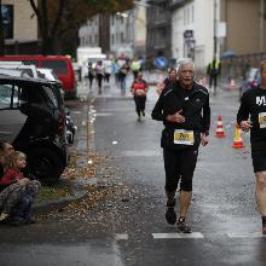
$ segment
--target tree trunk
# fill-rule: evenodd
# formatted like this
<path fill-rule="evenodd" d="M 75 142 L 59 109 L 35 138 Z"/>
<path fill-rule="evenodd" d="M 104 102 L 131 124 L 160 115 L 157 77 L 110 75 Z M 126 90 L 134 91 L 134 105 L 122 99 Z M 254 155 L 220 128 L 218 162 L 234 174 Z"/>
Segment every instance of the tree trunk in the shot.
<path fill-rule="evenodd" d="M 44 55 L 55 54 L 55 45 L 54 47 L 55 42 L 55 38 L 54 37 L 46 36 L 45 35 L 45 39 L 43 36 L 42 43 L 42 54 Z"/>
<path fill-rule="evenodd" d="M 5 48 L 4 33 L 3 23 L 2 12 L 2 0 L 0 0 L 0 55 L 4 55 L 5 53 Z"/>
<path fill-rule="evenodd" d="M 40 5 L 41 11 L 42 17 L 41 15 L 42 24 L 43 26 L 41 30 L 42 42 L 42 54 L 47 55 L 51 53 L 53 49 L 52 41 L 50 37 L 49 36 L 49 32 L 48 15 L 47 4 L 47 0 L 42 0 Z"/>

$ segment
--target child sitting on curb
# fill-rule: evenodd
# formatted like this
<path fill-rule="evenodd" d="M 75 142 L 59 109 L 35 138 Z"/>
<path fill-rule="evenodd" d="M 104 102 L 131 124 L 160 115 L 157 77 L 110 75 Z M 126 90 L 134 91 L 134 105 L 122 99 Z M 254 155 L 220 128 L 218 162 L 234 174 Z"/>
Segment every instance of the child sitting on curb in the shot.
<path fill-rule="evenodd" d="M 36 180 L 31 180 L 23 176 L 22 170 L 26 167 L 26 156 L 23 152 L 15 151 L 10 157 L 10 159 L 5 168 L 3 177 L 0 180 L 0 186 L 7 186 L 0 194 L 0 209 L 1 213 L 0 217 L 0 221 L 7 220 L 13 225 L 27 224 L 34 223 L 34 221 L 32 218 L 32 204 L 34 199 L 36 195 L 39 191 L 41 186 L 40 182 Z"/>

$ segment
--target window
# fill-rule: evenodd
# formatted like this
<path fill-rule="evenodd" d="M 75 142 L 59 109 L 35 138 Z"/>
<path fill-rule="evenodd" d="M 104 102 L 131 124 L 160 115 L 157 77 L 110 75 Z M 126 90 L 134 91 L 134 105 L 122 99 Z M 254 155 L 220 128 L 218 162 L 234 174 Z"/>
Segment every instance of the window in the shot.
<path fill-rule="evenodd" d="M 14 84 L 0 84 L 0 109 L 6 109 L 11 108 L 18 105 L 18 87 L 13 85 Z"/>
<path fill-rule="evenodd" d="M 44 61 L 42 66 L 45 68 L 49 68 L 53 69 L 56 74 L 67 74 L 67 64 L 63 61 L 55 60 L 57 61 L 53 60 L 48 60 L 50 61 Z"/>
<path fill-rule="evenodd" d="M 12 39 L 14 38 L 13 33 L 13 6 L 11 5 L 2 5 L 2 9 L 1 7 L 2 13 L 2 17 L 4 32 L 4 38 L 7 39 Z"/>
<path fill-rule="evenodd" d="M 114 35 L 113 33 L 111 36 L 111 43 L 114 44 L 115 40 Z"/>
<path fill-rule="evenodd" d="M 37 66 L 37 61 L 35 60 L 23 60 L 23 64 L 28 65 L 33 65 Z"/>
<path fill-rule="evenodd" d="M 192 12 L 191 18 L 193 24 L 194 21 L 194 14 L 195 16 L 194 12 L 195 10 L 194 9 L 194 5 L 192 5 L 192 9 L 191 14 Z"/>
<path fill-rule="evenodd" d="M 55 94 L 54 93 L 51 89 L 50 87 L 44 86 L 43 85 L 44 92 L 45 90 L 47 97 L 48 95 L 49 102 L 52 108 L 53 107 L 54 107 L 58 108 L 59 105 Z"/>
<path fill-rule="evenodd" d="M 124 33 L 122 31 L 120 34 L 121 39 L 121 43 L 125 42 L 124 41 Z"/>

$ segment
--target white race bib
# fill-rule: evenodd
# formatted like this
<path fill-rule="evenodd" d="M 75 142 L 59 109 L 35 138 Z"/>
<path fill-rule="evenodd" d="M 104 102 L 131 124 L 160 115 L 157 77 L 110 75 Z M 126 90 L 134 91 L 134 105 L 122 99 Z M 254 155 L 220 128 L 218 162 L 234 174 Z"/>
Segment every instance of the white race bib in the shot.
<path fill-rule="evenodd" d="M 190 145 L 194 145 L 195 140 L 194 139 L 194 132 L 191 130 L 176 129 L 174 132 L 174 144 Z"/>
<path fill-rule="evenodd" d="M 266 112 L 263 112 L 259 113 L 258 117 L 260 128 L 266 128 Z"/>

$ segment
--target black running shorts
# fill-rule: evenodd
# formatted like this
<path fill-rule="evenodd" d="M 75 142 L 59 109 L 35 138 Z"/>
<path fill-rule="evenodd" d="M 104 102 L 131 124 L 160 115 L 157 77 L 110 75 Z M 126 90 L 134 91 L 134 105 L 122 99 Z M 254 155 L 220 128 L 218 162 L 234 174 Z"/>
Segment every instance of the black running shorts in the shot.
<path fill-rule="evenodd" d="M 254 172 L 266 171 L 266 150 L 252 150 L 252 156 Z"/>
<path fill-rule="evenodd" d="M 166 180 L 165 188 L 167 192 L 172 192 L 176 190 L 181 177 L 180 189 L 184 191 L 192 191 L 192 180 L 197 161 L 198 149 L 171 150 L 164 149 L 164 164 L 165 168 Z"/>

